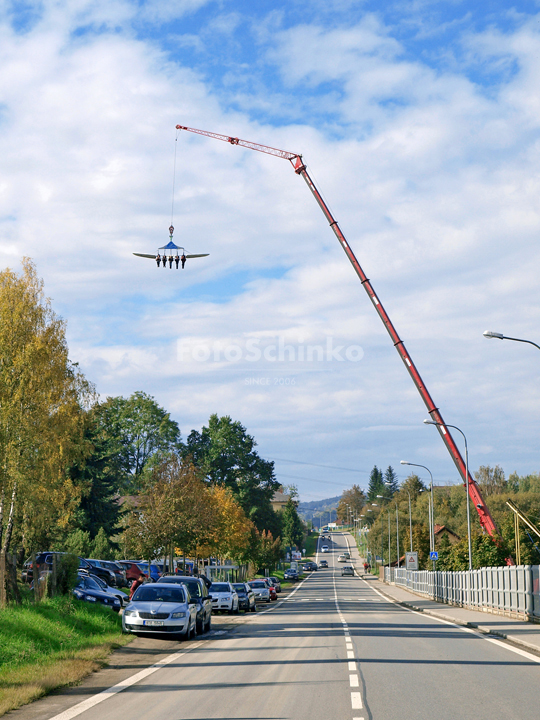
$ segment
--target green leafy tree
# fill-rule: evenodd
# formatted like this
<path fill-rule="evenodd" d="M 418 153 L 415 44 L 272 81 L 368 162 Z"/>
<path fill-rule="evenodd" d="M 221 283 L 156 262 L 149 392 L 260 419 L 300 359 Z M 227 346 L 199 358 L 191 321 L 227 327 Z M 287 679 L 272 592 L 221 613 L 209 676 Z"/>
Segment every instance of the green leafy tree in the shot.
<path fill-rule="evenodd" d="M 300 547 L 304 537 L 304 527 L 297 511 L 296 505 L 292 499 L 289 499 L 283 511 L 282 538 L 285 545 L 292 547 Z"/>
<path fill-rule="evenodd" d="M 257 444 L 240 422 L 232 420 L 229 416 L 219 417 L 215 413 L 210 417 L 208 427 L 203 427 L 201 431 L 191 430 L 183 455 L 201 469 L 210 483 L 224 486 L 230 489 L 249 519 L 251 519 L 259 530 L 270 529 L 273 533 L 279 523 L 271 506 L 271 500 L 275 491 L 281 487 L 274 477 L 274 463 L 261 458 L 255 450 Z"/>
<path fill-rule="evenodd" d="M 361 513 L 366 501 L 366 497 L 363 491 L 359 486 L 355 484 L 351 488 L 344 491 L 339 501 L 337 508 L 337 516 L 341 524 L 344 524 L 350 516 L 349 508 L 351 509 L 354 516 Z"/>
<path fill-rule="evenodd" d="M 112 559 L 113 556 L 111 544 L 107 535 L 103 527 L 101 527 L 93 541 L 92 547 L 93 557 L 99 559 L 105 560 Z"/>
<path fill-rule="evenodd" d="M 77 528 L 68 535 L 63 543 L 57 546 L 66 552 L 82 557 L 90 557 L 93 551 L 91 538 L 89 532 L 81 529 L 82 528 Z"/>
<path fill-rule="evenodd" d="M 480 466 L 478 471 L 474 473 L 476 480 L 479 484 L 483 495 L 486 497 L 496 494 L 501 494 L 507 492 L 508 488 L 508 484 L 506 480 L 504 471 L 498 464 L 493 468 L 489 466 Z"/>
<path fill-rule="evenodd" d="M 0 272 L 0 536 L 2 551 L 8 551 L 13 537 L 28 550 L 36 548 L 39 544 L 53 540 L 68 528 L 79 503 L 80 491 L 66 474 L 66 467 L 78 457 L 84 447 L 81 441 L 84 422 L 84 409 L 94 401 L 93 388 L 69 359 L 64 321 L 55 314 L 49 301 L 44 295 L 42 281 L 38 278 L 33 263 L 25 257 L 21 276 L 8 269 Z"/>
<path fill-rule="evenodd" d="M 150 396 L 138 390 L 128 398 L 120 397 L 111 397 L 94 409 L 94 416 L 100 438 L 104 442 L 98 449 L 98 456 L 104 452 L 110 458 L 112 470 L 117 477 L 115 482 L 121 481 L 124 492 L 138 492 L 144 483 L 144 479 L 150 475 L 152 467 L 158 464 L 171 453 L 178 452 L 182 449 L 180 431 L 176 422 L 171 419 L 169 414 Z"/>

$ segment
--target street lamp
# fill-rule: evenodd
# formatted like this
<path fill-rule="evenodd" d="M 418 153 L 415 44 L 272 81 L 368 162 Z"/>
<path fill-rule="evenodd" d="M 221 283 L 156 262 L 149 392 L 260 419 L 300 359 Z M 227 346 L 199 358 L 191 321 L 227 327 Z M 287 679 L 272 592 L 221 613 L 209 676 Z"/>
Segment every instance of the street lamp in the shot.
<path fill-rule="evenodd" d="M 434 507 L 433 484 L 433 477 L 431 471 L 426 466 L 406 461 L 400 461 L 400 464 L 424 468 L 430 475 L 431 480 L 430 487 L 429 513 L 430 535 L 430 547 L 431 551 L 435 551 L 435 542 L 434 519 Z M 435 570 L 435 561 L 433 561 L 433 567 Z M 412 547 L 412 533 L 411 535 L 411 549 Z M 410 501 L 410 494 L 409 499 Z"/>
<path fill-rule="evenodd" d="M 469 570 L 472 571 L 472 556 L 471 533 L 470 510 L 469 483 L 468 458 L 468 446 L 466 437 L 461 429 L 454 425 L 446 425 L 446 427 L 450 427 L 458 431 L 464 439 L 465 447 L 466 477 L 466 493 L 467 497 L 466 499 L 467 521 L 468 543 L 469 565 Z M 425 419 L 423 422 L 426 424 L 440 426 L 443 424 L 432 420 Z"/>
<path fill-rule="evenodd" d="M 405 488 L 400 488 L 405 490 L 407 492 L 409 505 L 409 519 L 410 541 L 410 551 L 413 552 L 412 526 L 412 522 L 411 501 L 411 496 L 409 491 Z M 407 465 L 411 463 L 409 463 L 405 461 L 400 461 L 400 464 L 405 465 Z"/>
<path fill-rule="evenodd" d="M 530 344 L 534 346 L 540 350 L 540 345 L 537 344 L 529 340 L 521 339 L 505 336 L 503 334 L 491 331 L 484 331 L 483 336 L 489 339 L 495 338 L 503 340 L 504 339 Z"/>

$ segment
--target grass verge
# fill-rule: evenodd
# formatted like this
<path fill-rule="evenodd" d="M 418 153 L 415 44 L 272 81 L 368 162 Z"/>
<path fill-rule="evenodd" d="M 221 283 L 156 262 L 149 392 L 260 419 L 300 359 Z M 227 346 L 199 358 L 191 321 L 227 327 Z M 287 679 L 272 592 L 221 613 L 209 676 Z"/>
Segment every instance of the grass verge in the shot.
<path fill-rule="evenodd" d="M 60 687 L 74 684 L 90 673 L 102 667 L 111 651 L 115 648 L 128 643 L 133 638 L 121 635 L 121 618 L 110 609 L 80 601 L 73 597 L 46 599 L 38 605 L 26 600 L 21 606 L 11 606 L 0 611 L 0 715 L 39 698 Z"/>
<path fill-rule="evenodd" d="M 319 537 L 318 533 L 313 533 L 308 535 L 305 540 L 304 545 L 306 552 L 305 554 L 306 558 L 312 557 L 315 555 L 317 546 L 318 537 Z"/>

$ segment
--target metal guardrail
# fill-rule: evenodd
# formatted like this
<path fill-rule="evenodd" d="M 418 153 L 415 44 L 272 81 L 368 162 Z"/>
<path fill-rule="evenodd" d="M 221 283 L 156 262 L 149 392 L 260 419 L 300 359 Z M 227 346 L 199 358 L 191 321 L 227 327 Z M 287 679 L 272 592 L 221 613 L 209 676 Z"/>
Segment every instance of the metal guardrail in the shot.
<path fill-rule="evenodd" d="M 540 565 L 526 566 L 490 567 L 469 571 L 415 571 L 384 567 L 384 581 L 405 588 L 417 594 L 442 603 L 500 614 L 523 617 L 540 617 Z"/>

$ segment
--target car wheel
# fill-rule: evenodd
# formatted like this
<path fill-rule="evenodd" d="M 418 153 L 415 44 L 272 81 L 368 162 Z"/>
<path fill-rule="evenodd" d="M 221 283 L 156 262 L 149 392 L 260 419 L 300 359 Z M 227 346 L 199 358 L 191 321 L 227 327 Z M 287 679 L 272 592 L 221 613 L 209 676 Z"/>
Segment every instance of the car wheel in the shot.
<path fill-rule="evenodd" d="M 257 609 L 256 606 L 256 604 L 254 603 L 251 609 L 251 612 L 255 613 Z"/>
<path fill-rule="evenodd" d="M 197 634 L 203 634 L 204 630 L 204 625 L 202 619 L 200 622 L 197 618 L 196 624 L 196 628 Z"/>
<path fill-rule="evenodd" d="M 205 632 L 210 632 L 212 624 L 211 614 L 208 618 L 208 620 L 205 626 Z"/>
<path fill-rule="evenodd" d="M 239 614 L 240 610 L 239 605 L 237 605 L 235 610 L 233 610 L 233 613 L 237 615 Z"/>
<path fill-rule="evenodd" d="M 266 601 L 268 605 L 271 601 L 271 600 L 269 597 Z"/>
<path fill-rule="evenodd" d="M 232 615 L 234 611 L 232 607 L 230 607 L 232 608 L 228 610 L 228 614 L 231 615 Z"/>

